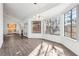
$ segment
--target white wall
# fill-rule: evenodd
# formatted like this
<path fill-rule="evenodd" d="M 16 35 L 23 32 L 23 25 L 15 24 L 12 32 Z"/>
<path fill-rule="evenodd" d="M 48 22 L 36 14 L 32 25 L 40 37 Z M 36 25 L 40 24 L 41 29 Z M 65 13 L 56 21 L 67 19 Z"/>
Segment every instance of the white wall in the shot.
<path fill-rule="evenodd" d="M 16 18 L 6 14 L 4 14 L 4 21 L 3 19 L 4 25 L 4 31 L 3 29 L 4 34 L 7 34 L 8 33 L 7 24 L 11 23 L 15 23 L 17 25 L 16 28 L 16 33 L 19 33 L 20 35 L 21 30 L 20 26 L 20 22 L 19 19 Z"/>
<path fill-rule="evenodd" d="M 1 48 L 3 41 L 3 4 L 0 3 L 0 48 Z"/>

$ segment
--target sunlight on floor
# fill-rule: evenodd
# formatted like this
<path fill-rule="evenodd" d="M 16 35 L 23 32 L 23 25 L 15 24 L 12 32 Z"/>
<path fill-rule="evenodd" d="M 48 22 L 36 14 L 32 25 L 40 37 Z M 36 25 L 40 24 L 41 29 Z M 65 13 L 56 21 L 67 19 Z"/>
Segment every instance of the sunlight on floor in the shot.
<path fill-rule="evenodd" d="M 29 55 L 30 56 L 65 56 L 63 49 L 62 49 L 59 47 L 51 45 L 45 42 L 43 42 L 43 43 L 38 45 Z"/>

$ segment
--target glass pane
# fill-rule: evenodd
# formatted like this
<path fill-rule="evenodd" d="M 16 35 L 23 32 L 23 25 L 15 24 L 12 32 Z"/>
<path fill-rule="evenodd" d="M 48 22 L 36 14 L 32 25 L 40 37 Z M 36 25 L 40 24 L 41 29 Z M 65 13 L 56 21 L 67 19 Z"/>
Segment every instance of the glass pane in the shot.
<path fill-rule="evenodd" d="M 50 34 L 50 21 L 48 20 L 46 20 L 46 34 Z"/>
<path fill-rule="evenodd" d="M 72 23 L 75 24 L 76 22 L 76 8 L 72 9 Z"/>
<path fill-rule="evenodd" d="M 58 18 L 56 18 L 54 22 L 54 27 L 53 25 L 54 29 L 54 33 L 55 35 L 59 35 L 60 33 L 60 28 L 59 30 L 60 26 L 59 28 L 60 23 L 60 19 Z"/>
<path fill-rule="evenodd" d="M 54 19 L 51 19 L 51 35 L 55 34 L 54 33 L 53 28 L 54 23 Z"/>
<path fill-rule="evenodd" d="M 65 27 L 65 36 L 70 37 L 71 37 L 71 24 L 66 24 Z"/>
<path fill-rule="evenodd" d="M 76 39 L 76 8 L 72 9 L 72 38 L 75 39 Z"/>
<path fill-rule="evenodd" d="M 75 39 L 76 39 L 76 25 L 74 24 L 72 24 L 72 38 Z"/>
<path fill-rule="evenodd" d="M 67 13 L 65 15 L 65 36 L 70 37 L 74 39 L 76 39 L 76 8 L 73 9 Z"/>
<path fill-rule="evenodd" d="M 65 22 L 64 26 L 65 32 L 65 36 L 70 37 L 71 37 L 71 11 L 69 11 L 69 12 L 65 14 Z"/>

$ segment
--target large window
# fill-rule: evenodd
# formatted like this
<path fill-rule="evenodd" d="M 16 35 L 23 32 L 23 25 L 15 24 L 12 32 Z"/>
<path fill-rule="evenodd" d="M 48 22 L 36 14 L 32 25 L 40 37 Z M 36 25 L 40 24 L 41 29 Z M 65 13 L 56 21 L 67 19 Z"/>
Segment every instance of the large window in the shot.
<path fill-rule="evenodd" d="M 49 19 L 45 21 L 46 25 L 46 34 L 57 35 L 61 34 L 60 33 L 60 29 L 59 28 L 60 24 L 60 20 L 58 16 L 57 18 L 49 18 Z"/>
<path fill-rule="evenodd" d="M 75 39 L 76 37 L 76 8 L 71 9 L 73 10 L 68 11 L 65 15 L 65 36 Z"/>

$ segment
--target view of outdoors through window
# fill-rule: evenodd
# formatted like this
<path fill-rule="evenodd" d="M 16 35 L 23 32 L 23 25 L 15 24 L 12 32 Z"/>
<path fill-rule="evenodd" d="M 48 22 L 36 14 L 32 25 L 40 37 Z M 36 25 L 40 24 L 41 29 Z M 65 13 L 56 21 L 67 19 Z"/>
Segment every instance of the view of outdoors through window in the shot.
<path fill-rule="evenodd" d="M 76 8 L 71 9 L 73 10 L 68 11 L 65 15 L 65 22 L 64 26 L 65 32 L 65 36 L 75 39 L 76 39 Z"/>
<path fill-rule="evenodd" d="M 60 33 L 60 28 L 59 30 L 60 26 L 59 28 L 60 21 L 59 17 L 53 19 L 49 18 L 48 20 L 45 20 L 46 26 L 46 34 L 57 35 L 61 34 Z"/>

